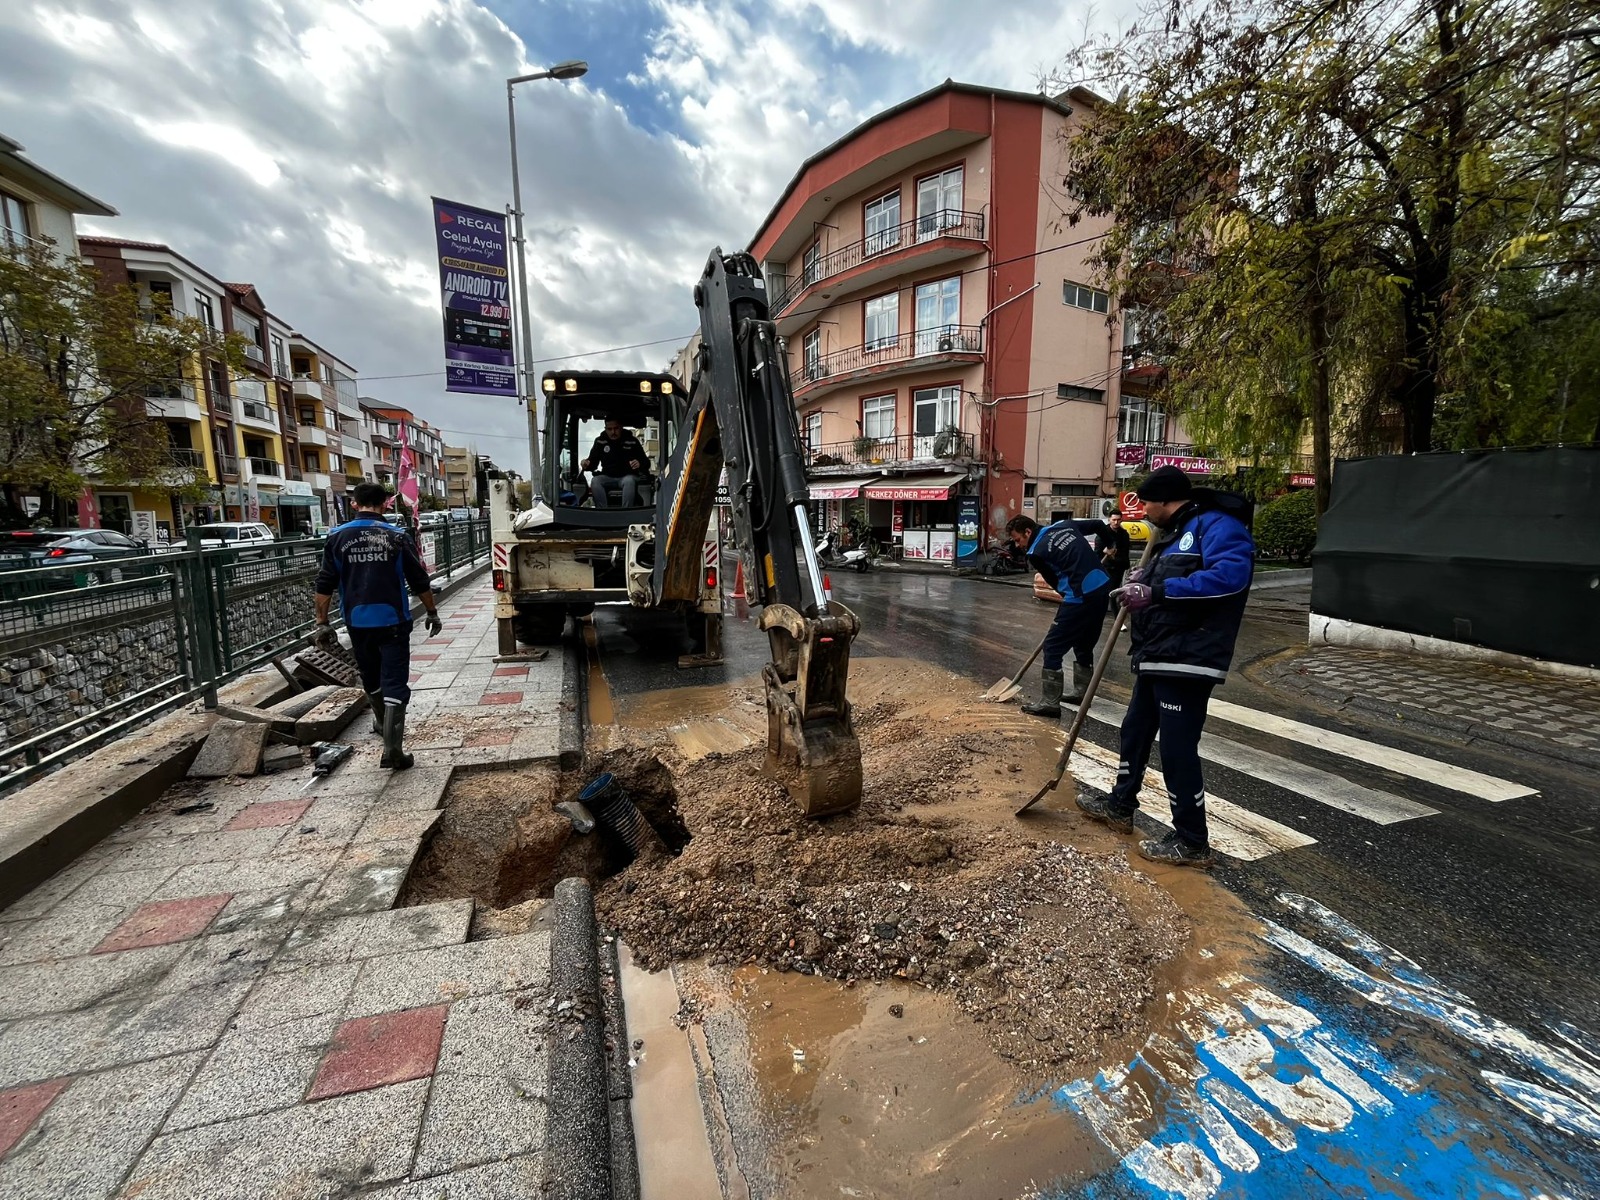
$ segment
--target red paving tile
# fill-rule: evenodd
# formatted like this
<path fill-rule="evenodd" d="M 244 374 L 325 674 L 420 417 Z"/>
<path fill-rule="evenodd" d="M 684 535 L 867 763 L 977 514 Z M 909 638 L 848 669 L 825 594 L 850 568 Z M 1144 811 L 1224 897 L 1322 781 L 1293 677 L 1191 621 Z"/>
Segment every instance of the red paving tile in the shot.
<path fill-rule="evenodd" d="M 514 735 L 512 731 L 493 731 L 469 735 L 464 739 L 463 746 L 468 747 L 482 747 L 504 745 L 509 745 L 513 740 Z"/>
<path fill-rule="evenodd" d="M 442 646 L 452 644 L 454 639 L 446 637 L 427 638 L 423 643 L 425 645 L 435 645 Z"/>
<path fill-rule="evenodd" d="M 71 1083 L 71 1078 L 66 1078 L 31 1084 L 0 1090 L 0 1158 L 4 1157 L 20 1141 L 49 1106 Z"/>
<path fill-rule="evenodd" d="M 224 827 L 224 831 L 235 831 L 268 828 L 287 825 L 299 820 L 310 806 L 310 800 L 284 800 L 280 801 L 255 803 L 247 806 Z"/>
<path fill-rule="evenodd" d="M 480 701 L 480 705 L 501 705 L 516 704 L 522 701 L 524 693 L 519 691 L 511 692 L 490 692 L 483 695 Z"/>
<path fill-rule="evenodd" d="M 449 1004 L 344 1021 L 338 1028 L 308 1092 L 307 1102 L 430 1076 L 435 1070 Z"/>
<path fill-rule="evenodd" d="M 412 654 L 409 659 L 414 663 L 422 662 L 431 663 L 436 661 L 440 656 L 437 654 Z"/>
<path fill-rule="evenodd" d="M 422 677 L 420 674 L 414 673 L 408 674 L 408 682 L 413 684 L 419 682 Z"/>
<path fill-rule="evenodd" d="M 526 678 L 529 669 L 527 667 L 513 666 L 503 666 L 495 669 L 493 673 L 494 677 L 515 677 Z"/>
<path fill-rule="evenodd" d="M 112 931 L 91 953 L 99 954 L 168 944 L 190 939 L 201 933 L 232 898 L 232 893 L 184 899 L 152 902 L 142 905 Z"/>

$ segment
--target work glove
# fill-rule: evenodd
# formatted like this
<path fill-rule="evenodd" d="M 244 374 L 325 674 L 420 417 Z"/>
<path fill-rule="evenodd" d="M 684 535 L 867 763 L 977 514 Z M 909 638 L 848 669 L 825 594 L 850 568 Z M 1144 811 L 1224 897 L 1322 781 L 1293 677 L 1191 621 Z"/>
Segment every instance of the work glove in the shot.
<path fill-rule="evenodd" d="M 322 650 L 335 650 L 338 645 L 337 637 L 329 624 L 325 622 L 319 622 L 316 626 L 312 641 L 315 647 Z"/>
<path fill-rule="evenodd" d="M 1145 579 L 1145 568 L 1140 568 L 1136 567 L 1126 573 L 1124 577 L 1124 582 L 1126 585 L 1139 584 L 1143 583 Z"/>
<path fill-rule="evenodd" d="M 439 635 L 442 631 L 442 621 L 437 612 L 429 612 L 426 617 L 425 622 L 425 628 L 429 637 L 434 637 Z"/>
<path fill-rule="evenodd" d="M 1130 583 L 1111 593 L 1112 598 L 1117 600 L 1122 607 L 1130 611 L 1138 611 L 1151 605 L 1155 599 L 1152 587 L 1141 583 Z"/>

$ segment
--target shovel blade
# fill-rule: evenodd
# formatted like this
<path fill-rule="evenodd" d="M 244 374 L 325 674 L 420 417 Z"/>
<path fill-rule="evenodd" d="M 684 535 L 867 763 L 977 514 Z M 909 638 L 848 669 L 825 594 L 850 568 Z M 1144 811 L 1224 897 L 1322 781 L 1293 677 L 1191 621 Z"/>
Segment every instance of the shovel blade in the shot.
<path fill-rule="evenodd" d="M 979 697 L 980 702 L 1002 703 L 1010 701 L 1021 693 L 1021 685 L 1011 679 L 1003 679 L 993 685 Z"/>

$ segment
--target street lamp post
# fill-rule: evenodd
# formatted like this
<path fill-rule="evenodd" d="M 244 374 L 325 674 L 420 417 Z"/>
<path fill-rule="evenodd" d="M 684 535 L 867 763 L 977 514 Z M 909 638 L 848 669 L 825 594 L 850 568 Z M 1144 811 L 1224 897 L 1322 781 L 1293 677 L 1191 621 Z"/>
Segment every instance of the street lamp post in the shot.
<path fill-rule="evenodd" d="M 539 443 L 538 394 L 532 384 L 529 360 L 531 356 L 531 321 L 528 296 L 523 210 L 520 191 L 514 98 L 514 85 L 545 79 L 567 80 L 582 77 L 588 70 L 587 62 L 569 59 L 543 71 L 507 79 L 506 83 L 515 234 L 521 352 L 517 373 L 520 393 L 526 405 L 529 429 L 530 475 L 537 496 L 542 483 L 541 452 Z"/>

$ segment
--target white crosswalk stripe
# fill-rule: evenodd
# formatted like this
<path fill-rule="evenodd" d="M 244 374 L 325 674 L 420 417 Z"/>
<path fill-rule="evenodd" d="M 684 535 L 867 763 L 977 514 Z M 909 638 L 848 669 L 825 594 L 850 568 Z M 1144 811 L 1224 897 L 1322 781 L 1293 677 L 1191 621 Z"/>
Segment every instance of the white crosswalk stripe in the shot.
<path fill-rule="evenodd" d="M 1355 783 L 1340 776 L 1206 732 L 1201 738 L 1200 752 L 1203 759 L 1240 772 L 1318 802 L 1377 823 L 1385 825 L 1419 817 L 1436 815 L 1438 810 L 1426 805 Z M 1124 709 L 1104 701 L 1094 701 L 1089 712 L 1092 719 L 1115 726 L 1121 725 Z"/>

